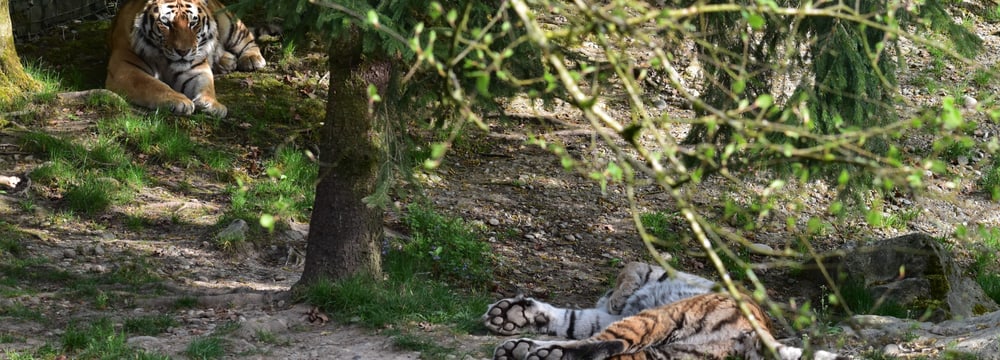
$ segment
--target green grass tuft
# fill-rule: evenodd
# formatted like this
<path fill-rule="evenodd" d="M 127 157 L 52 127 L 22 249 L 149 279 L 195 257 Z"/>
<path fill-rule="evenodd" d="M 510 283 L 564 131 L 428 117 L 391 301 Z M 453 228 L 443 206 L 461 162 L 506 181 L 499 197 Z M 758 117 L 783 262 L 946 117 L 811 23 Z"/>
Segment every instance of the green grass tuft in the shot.
<path fill-rule="evenodd" d="M 993 160 L 987 168 L 983 169 L 982 176 L 979 181 L 979 187 L 988 193 L 994 201 L 1000 201 L 1000 156 L 994 156 Z"/>
<path fill-rule="evenodd" d="M 385 244 L 385 267 L 390 276 L 404 278 L 417 274 L 429 274 L 430 278 L 443 280 L 471 288 L 484 287 L 492 278 L 492 270 L 495 259 L 490 245 L 481 239 L 477 231 L 460 219 L 445 217 L 426 207 L 420 206 L 410 206 L 405 220 L 412 232 L 412 241 L 402 244 Z"/>
<path fill-rule="evenodd" d="M 307 287 L 302 296 L 306 301 L 319 307 L 342 321 L 355 320 L 361 324 L 373 328 L 382 328 L 388 325 L 405 323 L 409 321 L 425 321 L 437 324 L 455 324 L 457 328 L 468 331 L 480 327 L 479 317 L 490 301 L 484 297 L 476 295 L 465 295 L 439 282 L 415 278 L 404 281 L 391 279 L 383 281 L 378 281 L 365 276 L 357 276 L 334 283 L 322 279 Z"/>
<path fill-rule="evenodd" d="M 223 357 L 226 348 L 225 343 L 222 339 L 215 337 L 203 337 L 194 340 L 191 342 L 185 351 L 185 353 L 189 358 L 202 360 L 203 359 L 218 359 Z"/>
<path fill-rule="evenodd" d="M 151 315 L 126 319 L 123 326 L 123 330 L 130 334 L 137 335 L 145 335 L 154 336 L 165 332 L 171 327 L 177 325 L 177 321 L 170 315 Z"/>
<path fill-rule="evenodd" d="M 231 202 L 226 216 L 219 223 L 227 223 L 236 218 L 242 219 L 251 224 L 256 224 L 261 214 L 269 214 L 279 219 L 294 219 L 305 222 L 310 216 L 315 196 L 315 185 L 318 178 L 318 166 L 302 150 L 292 147 L 281 147 L 275 153 L 273 157 L 265 161 L 264 165 L 268 176 L 257 179 L 241 179 L 240 186 L 232 186 L 229 190 Z"/>

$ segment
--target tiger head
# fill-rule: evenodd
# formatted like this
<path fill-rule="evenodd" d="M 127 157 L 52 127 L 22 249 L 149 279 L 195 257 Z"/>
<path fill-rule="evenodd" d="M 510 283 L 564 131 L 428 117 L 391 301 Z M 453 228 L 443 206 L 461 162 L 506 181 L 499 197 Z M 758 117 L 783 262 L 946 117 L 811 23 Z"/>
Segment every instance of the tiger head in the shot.
<path fill-rule="evenodd" d="M 181 0 L 156 0 L 148 2 L 145 13 L 137 19 L 139 27 L 145 27 L 148 40 L 157 45 L 167 59 L 175 63 L 179 62 L 190 63 L 205 58 L 208 52 L 202 44 L 212 44 L 211 33 L 210 13 L 205 9 L 204 2 L 200 0 L 187 1 Z"/>

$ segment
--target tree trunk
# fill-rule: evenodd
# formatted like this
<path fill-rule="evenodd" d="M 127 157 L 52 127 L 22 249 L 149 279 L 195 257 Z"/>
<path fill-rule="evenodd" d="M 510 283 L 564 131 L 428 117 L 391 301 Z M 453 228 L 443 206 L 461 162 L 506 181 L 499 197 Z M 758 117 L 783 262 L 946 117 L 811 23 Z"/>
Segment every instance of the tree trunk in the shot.
<path fill-rule="evenodd" d="M 391 61 L 369 54 L 362 56 L 361 36 L 355 31 L 350 35 L 344 34 L 333 40 L 329 49 L 330 88 L 325 121 L 321 130 L 325 143 L 320 145 L 320 175 L 307 243 L 305 267 L 297 287 L 322 279 L 337 280 L 359 274 L 379 277 L 381 273 L 380 253 L 383 231 L 383 210 L 367 203 L 364 198 L 376 192 L 379 169 L 385 158 L 378 124 L 379 116 L 384 116 L 380 103 L 369 104 L 368 84 L 375 85 L 383 97 L 393 78 Z"/>
<path fill-rule="evenodd" d="M 39 89 L 39 84 L 25 73 L 15 49 L 13 35 L 13 29 L 9 9 L 9 0 L 0 0 L 0 111 L 13 100 L 23 97 L 26 92 Z"/>

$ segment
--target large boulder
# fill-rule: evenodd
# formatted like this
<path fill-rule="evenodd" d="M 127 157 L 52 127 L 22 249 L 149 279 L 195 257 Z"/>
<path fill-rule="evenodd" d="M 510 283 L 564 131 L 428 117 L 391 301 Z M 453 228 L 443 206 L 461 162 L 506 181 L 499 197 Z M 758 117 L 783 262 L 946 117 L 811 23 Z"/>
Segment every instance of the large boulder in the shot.
<path fill-rule="evenodd" d="M 848 283 L 861 284 L 873 298 L 891 302 L 910 310 L 914 316 L 921 316 L 925 310 L 932 310 L 930 321 L 940 321 L 952 318 L 967 318 L 998 310 L 998 305 L 986 295 L 974 280 L 964 275 L 962 270 L 957 267 L 950 254 L 934 237 L 924 233 L 914 233 L 880 241 L 868 246 L 864 246 L 842 255 L 824 258 L 823 262 L 831 276 L 842 284 Z M 806 272 L 816 278 L 822 278 L 813 261 L 812 270 Z"/>

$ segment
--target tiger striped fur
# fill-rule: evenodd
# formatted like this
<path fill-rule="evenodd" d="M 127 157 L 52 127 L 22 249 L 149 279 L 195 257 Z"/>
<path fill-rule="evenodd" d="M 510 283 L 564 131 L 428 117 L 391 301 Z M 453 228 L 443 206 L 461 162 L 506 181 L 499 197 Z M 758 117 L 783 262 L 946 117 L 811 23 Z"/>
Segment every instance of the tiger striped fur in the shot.
<path fill-rule="evenodd" d="M 121 7 L 113 21 L 109 39 L 111 53 L 109 60 L 106 87 L 138 105 L 149 108 L 165 108 L 176 114 L 189 115 L 197 109 L 218 117 L 226 116 L 228 109 L 216 99 L 213 76 L 235 70 L 250 71 L 262 68 L 266 64 L 250 30 L 217 0 L 127 0 Z"/>
<path fill-rule="evenodd" d="M 667 304 L 689 297 L 711 292 L 715 285 L 713 281 L 688 273 L 678 272 L 672 277 L 661 267 L 639 262 L 634 262 L 626 265 L 617 278 L 615 288 L 600 299 L 594 308 L 584 309 L 561 309 L 537 300 L 520 296 L 499 301 L 493 304 L 484 316 L 487 328 L 496 333 L 504 335 L 514 335 L 526 332 L 541 333 L 571 339 L 578 339 L 590 337 L 614 322 L 626 317 L 637 314 L 644 309 Z"/>
<path fill-rule="evenodd" d="M 561 309 L 537 300 L 520 296 L 495 302 L 484 316 L 487 328 L 499 334 L 510 335 L 526 332 L 538 332 L 576 340 L 558 341 L 542 341 L 523 338 L 508 340 L 496 347 L 493 360 L 652 359 L 723 359 L 730 357 L 749 359 L 763 359 L 767 357 L 767 343 L 775 348 L 780 359 L 802 359 L 803 349 L 783 345 L 775 340 L 770 332 L 770 319 L 759 306 L 743 297 L 753 316 L 766 332 L 761 334 L 756 333 L 731 296 L 723 293 L 712 293 L 713 282 L 695 275 L 680 272 L 674 277 L 669 277 L 661 267 L 631 262 L 620 275 L 615 289 L 600 300 L 596 308 L 580 310 Z M 824 351 L 812 353 L 812 359 L 829 360 L 848 358 Z"/>

